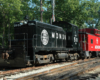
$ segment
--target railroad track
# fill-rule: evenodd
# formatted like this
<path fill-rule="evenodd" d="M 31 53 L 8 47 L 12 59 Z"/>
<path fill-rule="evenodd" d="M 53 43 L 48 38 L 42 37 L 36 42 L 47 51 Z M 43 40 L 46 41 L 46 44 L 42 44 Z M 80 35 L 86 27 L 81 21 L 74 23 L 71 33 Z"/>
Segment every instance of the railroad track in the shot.
<path fill-rule="evenodd" d="M 73 78 L 72 80 L 100 80 L 100 66 L 96 66 L 98 67 L 95 67 L 91 69 L 84 72 L 84 73 Z"/>
<path fill-rule="evenodd" d="M 80 74 L 84 68 L 86 70 L 91 68 L 95 66 L 93 66 L 95 63 L 96 66 L 100 65 L 100 61 L 99 59 L 91 58 L 93 59 L 88 59 L 82 60 L 71 62 L 63 62 L 58 64 L 58 63 L 46 65 L 47 66 L 32 67 L 19 69 L 13 70 L 5 71 L 1 73 L 0 74 L 0 80 L 6 79 L 9 80 L 41 80 L 39 79 L 43 80 L 47 80 L 47 78 L 51 80 L 60 79 L 64 79 L 65 77 L 65 80 L 77 74 L 77 76 L 79 72 Z M 96 65 L 97 62 L 98 65 Z"/>

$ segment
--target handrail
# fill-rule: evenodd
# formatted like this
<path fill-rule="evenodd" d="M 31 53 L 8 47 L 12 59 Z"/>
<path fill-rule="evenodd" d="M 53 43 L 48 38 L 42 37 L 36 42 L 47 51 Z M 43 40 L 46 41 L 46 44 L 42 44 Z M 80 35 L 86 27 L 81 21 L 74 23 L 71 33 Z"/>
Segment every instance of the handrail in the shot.
<path fill-rule="evenodd" d="M 27 40 L 27 53 L 28 53 L 28 33 L 17 33 L 13 35 L 22 35 L 20 34 L 24 35 L 24 39 L 12 39 L 15 40 L 24 40 L 24 49 L 25 47 L 25 40 Z M 8 35 L 10 38 L 7 40 L 10 41 L 9 45 L 10 45 L 9 47 L 11 48 L 11 37 L 13 34 L 10 34 Z M 25 34 L 27 37 L 27 38 L 25 38 Z M 14 46 L 13 44 L 12 46 Z M 27 54 L 25 54 L 27 55 L 29 54 Z"/>

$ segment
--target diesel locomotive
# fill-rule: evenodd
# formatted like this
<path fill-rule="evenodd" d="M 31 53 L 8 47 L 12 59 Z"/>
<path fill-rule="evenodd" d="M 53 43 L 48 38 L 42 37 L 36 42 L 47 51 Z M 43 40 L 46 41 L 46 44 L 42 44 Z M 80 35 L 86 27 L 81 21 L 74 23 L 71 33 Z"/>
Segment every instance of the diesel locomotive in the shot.
<path fill-rule="evenodd" d="M 53 25 L 45 23 L 44 23 L 37 21 L 20 21 L 22 22 L 18 22 L 14 23 L 14 35 L 9 34 L 9 40 L 8 38 L 9 46 L 7 49 L 1 50 L 0 55 L 0 68 L 1 66 L 14 67 L 23 67 L 35 65 L 40 64 L 55 62 L 59 60 L 61 60 L 65 59 L 66 61 L 70 59 L 71 60 L 73 60 L 81 58 L 90 58 L 92 55 L 99 56 L 99 52 L 100 50 L 99 46 L 100 42 L 99 41 L 99 30 L 95 29 L 79 29 L 78 27 L 74 25 L 64 21 L 59 21 L 53 22 Z M 96 42 L 94 44 L 95 39 L 98 40 L 97 45 Z M 95 30 L 98 33 L 96 34 L 95 35 Z M 93 40 L 88 39 L 89 37 Z M 92 35 L 91 33 L 91 30 L 92 30 Z M 95 44 L 95 49 L 94 47 Z M 91 46 L 90 45 L 91 42 Z M 89 48 L 91 47 L 91 49 Z M 93 46 L 93 50 L 92 48 Z M 94 33 L 93 31 L 94 30 Z"/>

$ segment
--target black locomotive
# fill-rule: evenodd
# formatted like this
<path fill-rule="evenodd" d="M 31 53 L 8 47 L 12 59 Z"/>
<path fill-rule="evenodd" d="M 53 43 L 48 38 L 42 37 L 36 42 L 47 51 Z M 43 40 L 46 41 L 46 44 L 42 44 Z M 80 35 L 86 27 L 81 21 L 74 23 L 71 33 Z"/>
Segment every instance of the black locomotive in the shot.
<path fill-rule="evenodd" d="M 1 51 L 0 58 L 0 66 L 15 67 L 22 67 L 34 65 L 38 64 L 42 64 L 46 63 L 55 62 L 55 61 L 65 59 L 65 60 L 72 59 L 78 59 L 82 50 L 78 41 L 79 40 L 79 36 L 78 27 L 74 25 L 63 21 L 55 22 L 54 21 L 53 25 L 45 23 L 44 23 L 37 21 L 22 21 L 20 22 L 16 22 L 14 25 L 14 36 L 12 40 L 11 36 L 13 35 L 10 35 L 9 40 L 9 48 L 2 52 Z"/>

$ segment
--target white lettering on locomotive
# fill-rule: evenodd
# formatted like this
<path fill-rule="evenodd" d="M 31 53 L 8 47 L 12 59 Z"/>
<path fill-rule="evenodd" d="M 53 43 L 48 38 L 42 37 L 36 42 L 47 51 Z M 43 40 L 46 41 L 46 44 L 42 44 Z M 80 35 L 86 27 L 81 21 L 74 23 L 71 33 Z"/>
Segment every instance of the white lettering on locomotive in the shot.
<path fill-rule="evenodd" d="M 55 34 L 56 33 L 52 32 L 52 38 L 55 38 Z"/>
<path fill-rule="evenodd" d="M 59 39 L 61 39 L 61 34 L 59 34 Z"/>
<path fill-rule="evenodd" d="M 74 42 L 78 42 L 78 38 L 76 37 L 74 37 Z"/>
<path fill-rule="evenodd" d="M 100 46 L 96 45 L 95 44 L 95 49 L 100 49 Z"/>
<path fill-rule="evenodd" d="M 64 38 L 64 33 L 63 36 L 63 41 L 65 37 Z"/>
<path fill-rule="evenodd" d="M 58 40 L 58 33 L 56 33 L 56 37 Z"/>
<path fill-rule="evenodd" d="M 98 45 L 98 39 L 97 37 L 96 42 Z"/>
<path fill-rule="evenodd" d="M 75 36 L 74 38 L 74 42 L 76 42 Z"/>
<path fill-rule="evenodd" d="M 65 36 L 65 41 L 66 39 L 66 34 Z"/>
<path fill-rule="evenodd" d="M 93 48 L 93 46 L 90 47 Z"/>
<path fill-rule="evenodd" d="M 43 45 L 47 45 L 49 41 L 49 36 L 47 30 L 43 29 L 41 33 L 41 40 L 43 44 Z"/>
<path fill-rule="evenodd" d="M 76 38 L 76 42 L 78 42 L 78 38 Z"/>

